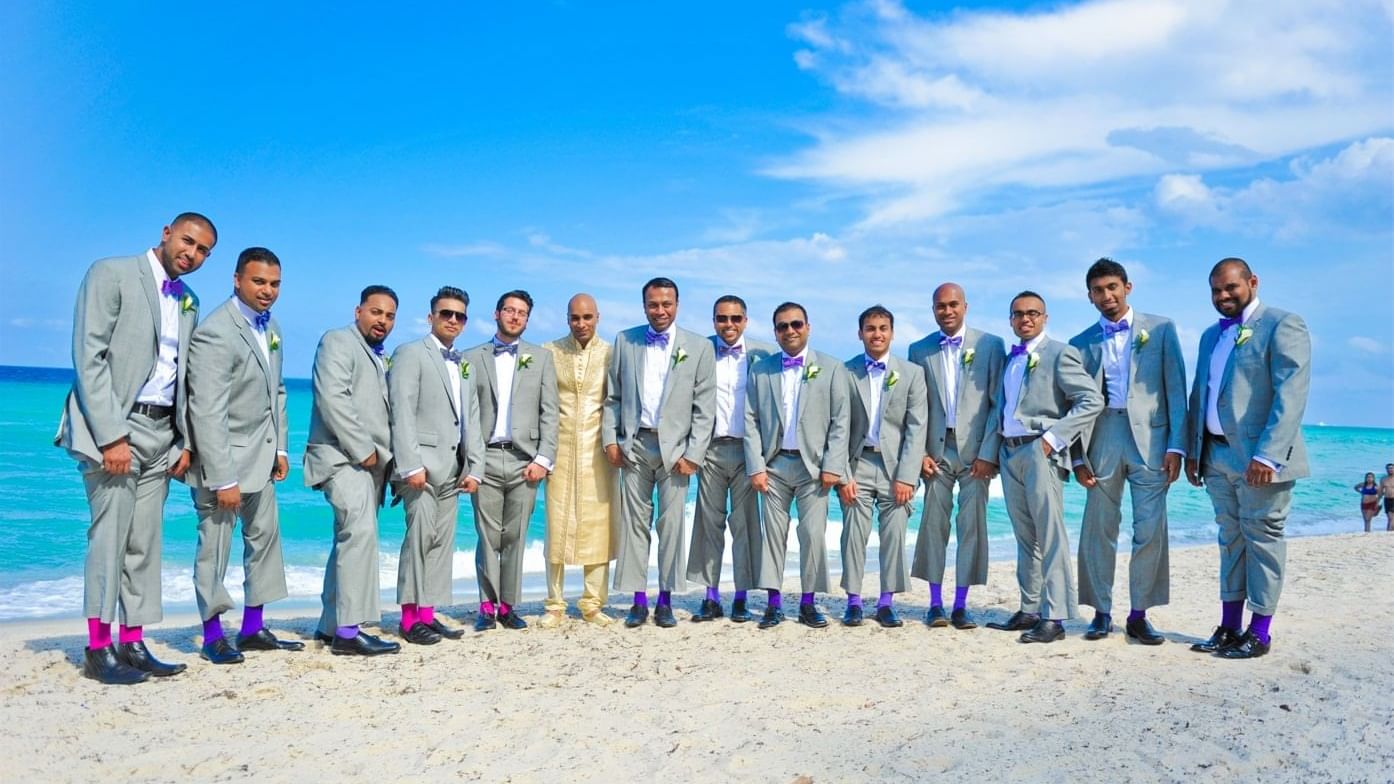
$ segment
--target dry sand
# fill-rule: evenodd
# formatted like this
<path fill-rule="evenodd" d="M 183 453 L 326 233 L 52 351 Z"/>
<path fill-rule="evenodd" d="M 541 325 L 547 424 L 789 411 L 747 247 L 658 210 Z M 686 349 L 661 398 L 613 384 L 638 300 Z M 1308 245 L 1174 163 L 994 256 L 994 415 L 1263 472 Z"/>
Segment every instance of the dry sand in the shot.
<path fill-rule="evenodd" d="M 169 619 L 146 636 L 157 656 L 190 664 L 183 675 L 130 687 L 108 687 L 80 677 L 84 636 L 80 619 L 0 625 L 4 781 L 321 779 L 346 774 L 355 779 L 424 775 L 427 780 L 538 782 L 577 781 L 925 781 L 944 773 L 958 781 L 1390 781 L 1394 767 L 1394 534 L 1356 534 L 1291 540 L 1286 585 L 1270 656 L 1253 661 L 1224 661 L 1190 652 L 1187 644 L 1208 635 L 1218 617 L 1216 551 L 1208 546 L 1172 553 L 1172 604 L 1150 615 L 1169 643 L 1155 648 L 1128 643 L 1120 632 L 1099 643 L 1080 638 L 1087 619 L 1069 623 L 1067 640 L 1048 645 L 1020 645 L 1009 632 L 926 628 L 924 584 L 900 604 L 906 627 L 809 630 L 792 622 L 765 632 L 750 624 L 686 622 L 701 595 L 681 597 L 676 629 L 595 629 L 572 617 L 558 630 L 495 631 L 375 659 L 336 657 L 314 641 L 301 653 L 250 653 L 243 665 L 215 667 L 197 657 L 196 618 Z M 1005 619 L 1017 603 L 1012 563 L 998 563 L 969 601 L 980 622 Z M 270 621 L 278 634 L 309 639 L 315 620 L 301 612 Z M 447 622 L 471 623 L 472 604 L 450 609 Z M 821 602 L 834 621 L 844 608 L 840 593 Z M 1126 603 L 1126 561 L 1121 558 L 1115 597 Z M 541 608 L 535 604 L 521 608 L 531 621 Z"/>

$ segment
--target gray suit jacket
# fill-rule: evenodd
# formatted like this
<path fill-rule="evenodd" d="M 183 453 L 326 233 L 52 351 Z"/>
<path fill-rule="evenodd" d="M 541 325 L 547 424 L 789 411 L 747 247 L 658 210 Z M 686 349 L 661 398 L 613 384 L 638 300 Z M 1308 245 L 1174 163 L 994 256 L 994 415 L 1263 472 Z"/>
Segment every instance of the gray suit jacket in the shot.
<path fill-rule="evenodd" d="M 160 308 L 154 277 L 145 255 L 104 259 L 95 262 L 86 274 L 77 294 L 71 350 L 76 379 L 66 400 L 54 444 L 64 448 L 80 460 L 102 461 L 100 448 L 130 435 L 126 422 L 140 390 L 154 370 L 158 356 Z M 169 458 L 173 462 L 184 447 L 187 437 L 186 367 L 190 337 L 198 319 L 198 299 L 187 286 L 179 307 L 179 357 L 175 393 L 175 439 Z"/>
<path fill-rule="evenodd" d="M 1052 459 L 1065 472 L 1070 468 L 1069 446 L 1082 437 L 1103 409 L 1104 398 L 1097 385 L 1085 370 L 1078 350 L 1064 343 L 1047 338 L 1035 349 L 1039 359 L 1036 368 L 1024 373 L 1014 415 L 1029 430 L 1052 433 L 1068 447 L 1052 453 Z M 1005 403 L 1006 370 L 1004 365 L 1003 378 L 997 389 L 998 407 L 1007 415 Z"/>
<path fill-rule="evenodd" d="M 385 467 L 392 458 L 390 439 L 388 393 L 385 371 L 355 324 L 325 332 L 315 354 L 313 370 L 313 402 L 308 439 L 303 466 L 305 485 L 317 488 L 344 466 L 360 464 L 375 453 L 380 467 Z"/>
<path fill-rule="evenodd" d="M 660 452 L 665 467 L 670 473 L 680 457 L 701 466 L 714 429 L 715 395 L 714 351 L 711 343 L 695 333 L 678 327 L 674 332 L 673 360 L 677 360 L 680 349 L 685 358 L 675 362 L 666 376 L 659 410 L 658 433 Z M 618 444 L 625 455 L 630 454 L 633 440 L 639 429 L 644 366 L 646 324 L 619 332 L 613 345 L 607 379 L 607 395 L 602 414 L 601 440 L 603 446 Z"/>
<path fill-rule="evenodd" d="M 277 452 L 287 450 L 286 393 L 282 377 L 283 352 L 279 346 L 268 351 L 270 365 L 262 353 L 253 330 L 236 305 L 233 298 L 214 310 L 193 332 L 188 355 L 188 411 L 193 447 L 193 461 L 188 474 L 191 487 L 215 488 L 236 482 L 243 493 L 258 493 L 271 479 Z M 281 331 L 274 317 L 266 329 L 268 344 L 279 343 Z"/>
<path fill-rule="evenodd" d="M 1186 451 L 1186 398 L 1184 361 L 1175 327 L 1171 319 L 1135 311 L 1130 333 L 1132 345 L 1128 387 L 1127 410 L 1134 445 L 1149 468 L 1160 471 L 1164 455 L 1170 449 Z M 1107 385 L 1104 370 L 1103 330 L 1098 321 L 1070 340 L 1069 344 L 1080 351 L 1084 366 L 1107 401 Z M 1081 441 L 1072 446 L 1072 458 L 1083 459 L 1092 470 L 1098 459 L 1091 426 Z M 1138 341 L 1144 331 L 1148 336 L 1147 342 L 1139 348 Z"/>
<path fill-rule="evenodd" d="M 1310 386 L 1310 337 L 1304 321 L 1298 315 L 1260 304 L 1244 327 L 1253 331 L 1243 345 L 1236 345 L 1226 365 L 1218 400 L 1218 415 L 1231 447 L 1239 449 L 1248 460 L 1259 455 L 1282 466 L 1278 479 L 1286 481 L 1310 476 L 1301 424 Z M 1216 323 L 1202 334 L 1188 420 L 1188 456 L 1199 460 L 1204 435 L 1210 358 L 1221 331 Z"/>
<path fill-rule="evenodd" d="M 527 454 L 530 460 L 541 456 L 551 463 L 556 460 L 559 419 L 559 406 L 555 365 L 551 351 L 520 339 L 511 389 L 511 432 L 509 437 L 516 448 Z M 497 380 L 492 340 L 467 350 L 464 354 L 475 370 L 472 374 L 480 413 L 481 436 L 487 443 L 497 424 L 498 406 Z M 525 368 L 520 365 L 525 357 L 530 357 Z"/>
<path fill-rule="evenodd" d="M 463 435 L 461 431 L 461 412 L 456 410 L 449 375 L 453 370 L 444 360 L 431 336 L 399 346 L 393 354 L 391 370 L 388 375 L 392 451 L 394 455 L 396 476 L 402 476 L 424 467 L 430 484 L 437 489 L 457 474 L 484 477 L 485 448 L 474 381 L 480 369 L 471 362 L 460 384 L 460 397 L 464 420 Z"/>
<path fill-rule="evenodd" d="M 845 363 L 853 391 L 848 442 L 849 456 L 844 480 L 854 476 L 873 417 L 880 417 L 879 440 L 882 458 L 891 479 L 912 486 L 917 485 L 925 446 L 924 429 L 928 419 L 928 395 L 923 372 L 918 366 L 890 355 L 885 360 L 887 367 L 878 411 L 870 411 L 871 395 L 870 378 L 866 368 L 864 354 L 857 354 Z M 893 380 L 889 388 L 884 387 Z"/>
<path fill-rule="evenodd" d="M 846 477 L 851 411 L 851 382 L 842 363 L 830 356 L 810 349 L 805 354 L 805 378 L 814 366 L 820 370 L 814 378 L 802 381 L 797 419 L 799 452 L 809 475 L 817 478 L 822 471 Z M 782 448 L 784 414 L 782 352 L 777 352 L 752 365 L 747 383 L 745 453 L 747 475 L 754 475 L 766 471 L 767 465 Z"/>
<path fill-rule="evenodd" d="M 925 453 L 937 461 L 944 457 L 944 429 L 952 425 L 961 461 L 969 465 L 977 458 L 996 465 L 1000 443 L 1001 409 L 996 391 L 1000 385 L 1005 361 L 1004 342 L 997 336 L 968 327 L 964 330 L 963 357 L 971 349 L 974 358 L 965 368 L 961 363 L 957 379 L 956 422 L 947 424 L 947 393 L 940 355 L 942 332 L 937 330 L 909 347 L 909 360 L 922 368 L 927 382 L 929 405 L 929 418 L 925 433 Z"/>

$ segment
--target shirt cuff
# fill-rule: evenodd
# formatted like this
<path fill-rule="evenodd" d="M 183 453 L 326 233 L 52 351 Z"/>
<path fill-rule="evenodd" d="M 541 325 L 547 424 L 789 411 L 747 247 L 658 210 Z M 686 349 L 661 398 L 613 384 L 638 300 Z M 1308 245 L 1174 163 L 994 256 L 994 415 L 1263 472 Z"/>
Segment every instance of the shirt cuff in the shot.
<path fill-rule="evenodd" d="M 238 487 L 239 483 L 237 482 L 234 482 L 220 486 L 211 488 L 212 491 L 217 492 L 229 489 Z"/>
<path fill-rule="evenodd" d="M 468 479 L 473 479 L 477 483 L 482 485 L 482 478 L 472 474 L 469 474 L 465 477 Z"/>
<path fill-rule="evenodd" d="M 1043 438 L 1052 446 L 1053 450 L 1058 452 L 1066 449 L 1069 446 L 1055 434 L 1048 431 L 1043 434 Z"/>
<path fill-rule="evenodd" d="M 286 457 L 288 460 L 288 452 L 284 450 L 277 450 L 277 456 L 282 457 Z"/>
<path fill-rule="evenodd" d="M 1175 454 L 1179 455 L 1183 458 L 1185 458 L 1187 454 L 1185 450 L 1172 448 L 1167 450 L 1167 454 Z"/>
<path fill-rule="evenodd" d="M 553 469 L 553 462 L 545 456 L 539 454 L 534 457 L 533 462 L 542 467 L 549 473 L 551 473 Z"/>
<path fill-rule="evenodd" d="M 1081 459 L 1080 460 L 1076 460 L 1072 462 L 1072 468 L 1078 468 L 1085 465 L 1085 461 Z"/>
<path fill-rule="evenodd" d="M 417 474 L 421 473 L 425 471 L 424 466 L 404 473 L 399 473 L 399 479 L 407 479 Z"/>
<path fill-rule="evenodd" d="M 1280 472 L 1282 470 L 1282 466 L 1264 457 L 1257 455 L 1255 455 L 1252 459 L 1272 469 L 1276 472 Z"/>

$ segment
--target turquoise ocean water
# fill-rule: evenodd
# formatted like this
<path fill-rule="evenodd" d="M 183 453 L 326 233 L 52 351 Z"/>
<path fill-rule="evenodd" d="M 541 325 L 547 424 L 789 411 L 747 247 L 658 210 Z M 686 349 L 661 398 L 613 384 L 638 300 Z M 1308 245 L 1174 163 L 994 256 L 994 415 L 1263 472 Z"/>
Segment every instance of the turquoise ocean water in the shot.
<path fill-rule="evenodd" d="M 72 458 L 51 444 L 72 371 L 0 366 L 0 547 L 0 620 L 76 615 L 81 613 L 83 563 L 88 514 L 82 482 Z M 1367 470 L 1382 474 L 1384 464 L 1394 460 L 1394 429 L 1309 426 L 1304 429 L 1313 465 L 1313 477 L 1298 483 L 1288 528 L 1289 536 L 1362 530 L 1357 494 L 1351 490 Z M 283 546 L 292 601 L 317 604 L 332 528 L 332 515 L 321 494 L 304 487 L 300 466 L 309 423 L 311 392 L 308 380 L 288 380 L 291 474 L 278 488 Z M 164 598 L 167 611 L 193 608 L 192 571 L 196 539 L 196 520 L 186 486 L 172 482 L 164 529 Z M 1170 536 L 1173 546 L 1214 544 L 1215 528 L 1207 496 L 1182 480 L 1173 486 L 1169 499 Z M 475 602 L 473 517 L 469 502 L 462 499 L 454 570 L 457 602 Z M 381 583 L 389 605 L 395 584 L 397 554 L 404 531 L 402 506 L 386 510 L 380 519 Z M 994 482 L 989 508 L 989 529 L 993 558 L 1014 558 L 1015 547 L 999 486 Z M 544 511 L 541 495 L 529 529 L 526 585 L 534 596 L 542 592 Z M 1067 523 L 1075 544 L 1084 502 L 1083 490 L 1073 483 L 1066 485 Z M 834 501 L 827 536 L 832 565 L 836 569 L 841 517 Z M 240 543 L 235 540 L 228 585 L 240 600 Z M 1122 542 L 1126 549 L 1130 530 L 1126 510 Z M 696 487 L 694 481 L 688 503 L 689 521 Z M 918 527 L 920 498 L 910 527 Z M 791 535 L 791 553 L 797 540 Z"/>

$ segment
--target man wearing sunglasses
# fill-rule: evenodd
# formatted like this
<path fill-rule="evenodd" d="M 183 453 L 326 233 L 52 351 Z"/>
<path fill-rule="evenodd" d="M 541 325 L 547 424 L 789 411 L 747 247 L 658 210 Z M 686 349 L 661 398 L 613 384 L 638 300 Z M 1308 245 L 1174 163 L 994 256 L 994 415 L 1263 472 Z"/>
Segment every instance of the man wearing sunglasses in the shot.
<path fill-rule="evenodd" d="M 735 294 L 718 297 L 713 308 L 714 334 L 708 338 L 715 349 L 716 401 L 712 440 L 698 480 L 698 495 L 689 554 L 688 578 L 706 585 L 706 595 L 693 622 L 711 621 L 724 615 L 718 590 L 728 522 L 731 531 L 734 596 L 730 618 L 736 623 L 753 620 L 747 606 L 747 591 L 757 586 L 764 539 L 759 524 L 758 496 L 752 490 L 745 468 L 744 448 L 746 390 L 750 365 L 776 352 L 772 345 L 744 337 L 748 323 L 746 302 Z"/>
<path fill-rule="evenodd" d="M 655 624 L 666 629 L 676 625 L 671 605 L 671 592 L 686 590 L 685 531 L 685 500 L 691 479 L 702 467 L 711 438 L 715 400 L 714 354 L 712 344 L 695 333 L 676 327 L 679 291 L 674 281 L 661 277 L 647 281 L 641 292 L 648 323 L 621 332 L 615 340 L 607 381 L 608 387 L 601 434 L 608 463 L 621 469 L 622 507 L 614 589 L 634 593 L 634 602 L 624 624 L 631 629 L 645 624 L 649 614 L 647 593 L 651 527 L 658 535 L 659 598 L 654 613 Z M 653 499 L 656 488 L 658 492 L 657 518 Z"/>
<path fill-rule="evenodd" d="M 422 645 L 436 644 L 444 637 L 459 637 L 458 631 L 448 629 L 435 616 L 434 607 L 452 602 L 452 567 L 459 492 L 475 493 L 484 472 L 485 450 L 473 374 L 479 372 L 453 346 L 467 323 L 468 293 L 446 285 L 431 299 L 428 336 L 402 345 L 394 352 L 388 379 L 391 420 L 391 443 L 396 462 L 395 493 L 405 501 L 407 528 L 399 558 L 397 598 L 402 610 L 400 631 L 406 642 Z"/>
<path fill-rule="evenodd" d="M 831 356 L 808 348 L 810 326 L 804 307 L 788 301 L 775 308 L 773 323 L 781 351 L 754 364 L 747 387 L 744 449 L 747 470 L 754 491 L 765 495 L 763 507 L 764 548 L 759 585 L 768 591 L 768 605 L 758 628 L 771 628 L 783 622 L 781 587 L 783 582 L 791 504 L 797 504 L 801 595 L 798 621 L 813 628 L 825 628 L 829 623 L 814 603 L 815 593 L 828 591 L 825 534 L 829 490 L 839 482 L 847 467 L 851 384 L 842 363 Z"/>

